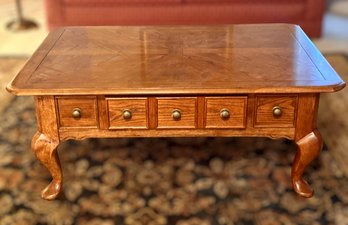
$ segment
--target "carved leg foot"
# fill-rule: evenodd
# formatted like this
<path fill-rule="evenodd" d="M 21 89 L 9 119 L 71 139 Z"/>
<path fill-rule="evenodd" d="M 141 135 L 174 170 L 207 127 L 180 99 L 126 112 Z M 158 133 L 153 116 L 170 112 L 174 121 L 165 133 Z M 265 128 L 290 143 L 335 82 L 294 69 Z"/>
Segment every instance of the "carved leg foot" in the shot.
<path fill-rule="evenodd" d="M 308 198 L 312 197 L 314 192 L 307 182 L 302 178 L 304 171 L 307 167 L 319 154 L 322 148 L 323 144 L 322 138 L 318 130 L 314 130 L 314 131 L 310 133 L 306 136 L 296 142 L 297 146 L 297 151 L 292 167 L 292 184 L 294 189 L 300 196 Z"/>
<path fill-rule="evenodd" d="M 53 178 L 52 182 L 42 191 L 41 198 L 48 200 L 52 200 L 56 198 L 60 194 L 62 186 L 62 172 L 60 163 L 57 151 L 58 142 L 49 138 L 43 134 L 37 132 L 34 136 L 32 140 L 32 149 L 38 159 L 49 171 Z"/>

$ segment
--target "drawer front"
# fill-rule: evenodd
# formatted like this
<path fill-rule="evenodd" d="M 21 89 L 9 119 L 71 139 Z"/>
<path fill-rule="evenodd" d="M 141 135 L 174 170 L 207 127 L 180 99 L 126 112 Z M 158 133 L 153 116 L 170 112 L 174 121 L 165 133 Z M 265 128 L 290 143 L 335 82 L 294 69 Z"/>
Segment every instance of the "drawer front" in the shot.
<path fill-rule="evenodd" d="M 107 101 L 108 110 L 109 118 L 109 129 L 147 129 L 147 98 L 108 98 Z"/>
<path fill-rule="evenodd" d="M 255 110 L 256 114 L 254 124 L 255 127 L 294 127 L 295 120 L 297 107 L 297 98 L 296 94 L 291 96 L 257 96 L 256 103 L 256 108 Z"/>
<path fill-rule="evenodd" d="M 206 107 L 206 119 L 205 128 L 245 128 L 246 122 L 247 96 L 241 97 L 207 97 L 205 101 Z"/>
<path fill-rule="evenodd" d="M 158 128 L 196 128 L 196 105 L 197 99 L 192 97 L 183 97 L 181 98 L 157 98 L 157 106 Z"/>
<path fill-rule="evenodd" d="M 98 127 L 97 110 L 97 100 L 95 96 L 87 97 L 56 97 L 57 102 L 59 118 L 59 123 L 61 127 Z"/>

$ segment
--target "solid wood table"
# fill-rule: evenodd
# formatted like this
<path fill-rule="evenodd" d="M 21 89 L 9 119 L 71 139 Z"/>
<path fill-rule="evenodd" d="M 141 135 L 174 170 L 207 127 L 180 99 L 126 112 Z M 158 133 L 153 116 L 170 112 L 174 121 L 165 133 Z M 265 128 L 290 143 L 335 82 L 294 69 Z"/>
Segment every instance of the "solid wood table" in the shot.
<path fill-rule="evenodd" d="M 52 182 L 43 190 L 42 197 L 49 200 L 55 199 L 61 191 L 62 183 L 62 172 L 56 149 L 60 142 L 69 139 L 79 139 L 97 137 L 205 137 L 260 136 L 274 138 L 286 138 L 295 141 L 298 147 L 293 164 L 291 177 L 294 190 L 303 197 L 311 197 L 314 192 L 302 177 L 304 170 L 318 155 L 322 147 L 322 138 L 316 127 L 318 104 L 320 93 L 337 91 L 343 88 L 345 84 L 298 26 L 283 24 L 267 25 L 177 26 L 103 27 L 80 27 L 62 28 L 51 33 L 7 88 L 13 94 L 35 96 L 38 131 L 32 139 L 32 148 L 38 159 L 47 167 L 53 178 Z"/>

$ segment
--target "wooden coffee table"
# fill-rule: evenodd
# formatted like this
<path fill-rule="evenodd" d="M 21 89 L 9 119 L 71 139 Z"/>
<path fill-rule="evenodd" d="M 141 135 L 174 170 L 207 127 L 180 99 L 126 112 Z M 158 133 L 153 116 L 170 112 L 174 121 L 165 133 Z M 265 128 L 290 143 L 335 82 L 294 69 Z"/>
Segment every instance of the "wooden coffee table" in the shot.
<path fill-rule="evenodd" d="M 283 24 L 267 25 L 177 26 L 103 27 L 78 27 L 64 28 L 51 32 L 43 43 L 7 88 L 13 94 L 35 96 L 38 131 L 32 139 L 32 148 L 38 159 L 47 167 L 53 178 L 52 182 L 42 191 L 42 198 L 50 200 L 55 199 L 62 189 L 62 172 L 57 152 L 59 143 L 68 139 L 79 139 L 101 137 L 211 137 L 258 136 L 294 140 L 298 146 L 296 156 L 293 163 L 291 177 L 294 190 L 303 197 L 312 197 L 313 191 L 302 177 L 304 170 L 318 155 L 322 147 L 322 138 L 316 127 L 318 104 L 320 93 L 337 91 L 343 88 L 345 84 L 298 26 Z"/>

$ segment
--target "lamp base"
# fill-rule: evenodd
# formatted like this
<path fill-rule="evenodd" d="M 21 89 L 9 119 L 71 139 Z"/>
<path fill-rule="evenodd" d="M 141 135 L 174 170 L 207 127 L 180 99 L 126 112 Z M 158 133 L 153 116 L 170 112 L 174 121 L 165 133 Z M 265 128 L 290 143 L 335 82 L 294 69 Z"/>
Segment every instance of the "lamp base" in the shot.
<path fill-rule="evenodd" d="M 26 30 L 31 29 L 38 28 L 38 26 L 34 21 L 23 19 L 20 20 L 16 19 L 17 20 L 11 21 L 8 23 L 7 23 L 6 27 L 8 30 L 15 31 Z"/>

